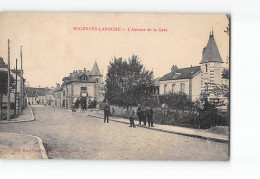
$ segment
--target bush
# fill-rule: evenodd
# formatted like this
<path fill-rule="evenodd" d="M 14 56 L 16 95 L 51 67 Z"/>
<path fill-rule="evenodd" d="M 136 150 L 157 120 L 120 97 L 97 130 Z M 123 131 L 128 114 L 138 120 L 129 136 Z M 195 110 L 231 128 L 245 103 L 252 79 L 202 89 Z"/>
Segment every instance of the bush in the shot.
<path fill-rule="evenodd" d="M 96 100 L 94 100 L 90 102 L 88 108 L 96 108 L 96 107 L 98 103 Z"/>

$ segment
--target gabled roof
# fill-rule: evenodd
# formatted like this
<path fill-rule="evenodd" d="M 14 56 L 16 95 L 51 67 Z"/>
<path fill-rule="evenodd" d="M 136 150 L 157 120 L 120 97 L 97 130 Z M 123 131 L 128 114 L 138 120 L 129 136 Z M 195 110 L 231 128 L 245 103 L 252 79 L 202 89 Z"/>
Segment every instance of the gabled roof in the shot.
<path fill-rule="evenodd" d="M 220 55 L 217 45 L 215 41 L 213 32 L 213 30 L 211 34 L 210 32 L 210 35 L 207 46 L 205 47 L 205 51 L 203 51 L 202 59 L 200 63 L 201 64 L 211 62 L 216 62 L 223 63 L 223 62 Z"/>
<path fill-rule="evenodd" d="M 56 90 L 55 88 L 51 89 L 50 89 L 47 94 L 49 95 L 53 95 Z"/>
<path fill-rule="evenodd" d="M 100 72 L 99 68 L 97 64 L 97 62 L 95 62 L 91 71 L 90 75 L 102 76 L 102 74 Z"/>
<path fill-rule="evenodd" d="M 27 96 L 30 97 L 45 96 L 46 96 L 46 94 L 51 90 L 47 88 L 39 88 L 27 87 L 25 88 L 26 90 Z"/>
<path fill-rule="evenodd" d="M 172 71 L 169 73 L 165 75 L 161 78 L 158 80 L 161 81 L 173 80 L 184 79 L 189 79 L 191 78 L 200 71 L 200 66 L 196 66 L 192 67 L 184 68 L 179 69 L 179 68 L 174 69 L 174 71 Z"/>

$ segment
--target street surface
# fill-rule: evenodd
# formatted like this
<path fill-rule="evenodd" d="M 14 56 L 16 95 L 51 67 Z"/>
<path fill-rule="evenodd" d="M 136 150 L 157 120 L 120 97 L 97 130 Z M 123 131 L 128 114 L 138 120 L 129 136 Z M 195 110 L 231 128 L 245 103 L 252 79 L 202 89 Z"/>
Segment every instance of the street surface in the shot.
<path fill-rule="evenodd" d="M 33 106 L 36 121 L 29 122 L 4 124 L 0 125 L 0 132 L 22 133 L 40 137 L 43 141 L 49 159 L 112 159 L 119 160 L 123 159 L 136 160 L 219 160 L 228 160 L 228 144 L 210 141 L 202 139 L 157 131 L 144 129 L 140 127 L 134 128 L 127 127 L 130 125 L 114 122 L 106 123 L 101 119 L 88 116 L 87 113 L 77 113 L 73 115 L 71 111 L 38 105 Z"/>

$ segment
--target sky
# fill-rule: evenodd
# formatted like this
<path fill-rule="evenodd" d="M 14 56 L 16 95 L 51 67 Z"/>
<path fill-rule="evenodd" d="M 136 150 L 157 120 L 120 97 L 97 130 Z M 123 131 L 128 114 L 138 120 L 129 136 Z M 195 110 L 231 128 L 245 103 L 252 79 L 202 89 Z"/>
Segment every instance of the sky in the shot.
<path fill-rule="evenodd" d="M 133 55 L 137 55 L 146 69 L 153 70 L 155 78 L 160 77 L 170 72 L 172 65 L 176 65 L 180 68 L 194 66 L 198 66 L 202 58 L 202 50 L 207 44 L 209 37 L 210 31 L 214 29 L 214 36 L 223 61 L 226 62 L 227 56 L 229 56 L 229 38 L 225 31 L 228 21 L 225 14 L 148 14 L 142 13 L 138 14 L 132 13 L 18 13 L 12 12 L 10 13 L 0 13 L 0 54 L 7 63 L 8 53 L 8 39 L 11 39 L 10 50 L 10 56 L 11 68 L 15 68 L 15 58 L 20 64 L 20 46 L 23 46 L 23 62 L 24 76 L 26 80 L 26 84 L 32 87 L 55 87 L 57 83 L 62 83 L 62 78 L 68 75 L 75 70 L 91 70 L 96 60 L 101 71 L 105 77 L 109 63 L 113 57 L 122 57 L 126 60 Z M 121 31 L 105 31 L 73 30 L 74 27 L 122 28 Z M 145 29 L 145 31 L 127 31 L 133 29 Z M 159 31 L 159 29 L 167 29 L 163 31 Z M 151 32 L 146 30 L 151 28 Z M 222 65 L 227 67 L 227 63 Z"/>

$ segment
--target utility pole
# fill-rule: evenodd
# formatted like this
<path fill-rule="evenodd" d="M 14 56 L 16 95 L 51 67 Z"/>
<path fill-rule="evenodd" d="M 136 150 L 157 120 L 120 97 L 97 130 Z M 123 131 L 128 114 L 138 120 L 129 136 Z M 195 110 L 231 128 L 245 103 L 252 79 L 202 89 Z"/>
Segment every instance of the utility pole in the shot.
<path fill-rule="evenodd" d="M 8 38 L 8 79 L 7 94 L 7 99 L 8 97 L 7 106 L 7 120 L 10 120 L 10 41 Z"/>
<path fill-rule="evenodd" d="M 20 51 L 21 65 L 21 71 L 20 86 L 20 91 L 21 101 L 20 99 L 21 107 L 21 112 L 23 110 L 24 106 L 24 98 L 23 100 L 24 96 L 23 91 L 24 93 L 23 88 L 23 81 L 24 83 L 23 76 L 23 67 L 22 63 L 23 65 L 22 60 L 22 50 L 23 46 L 20 47 Z"/>
<path fill-rule="evenodd" d="M 15 72 L 16 76 L 15 81 L 15 103 L 14 108 L 15 106 L 14 110 L 14 114 L 16 117 L 17 100 L 17 58 L 16 61 L 16 67 Z M 19 112 L 18 113 L 19 115 Z"/>

